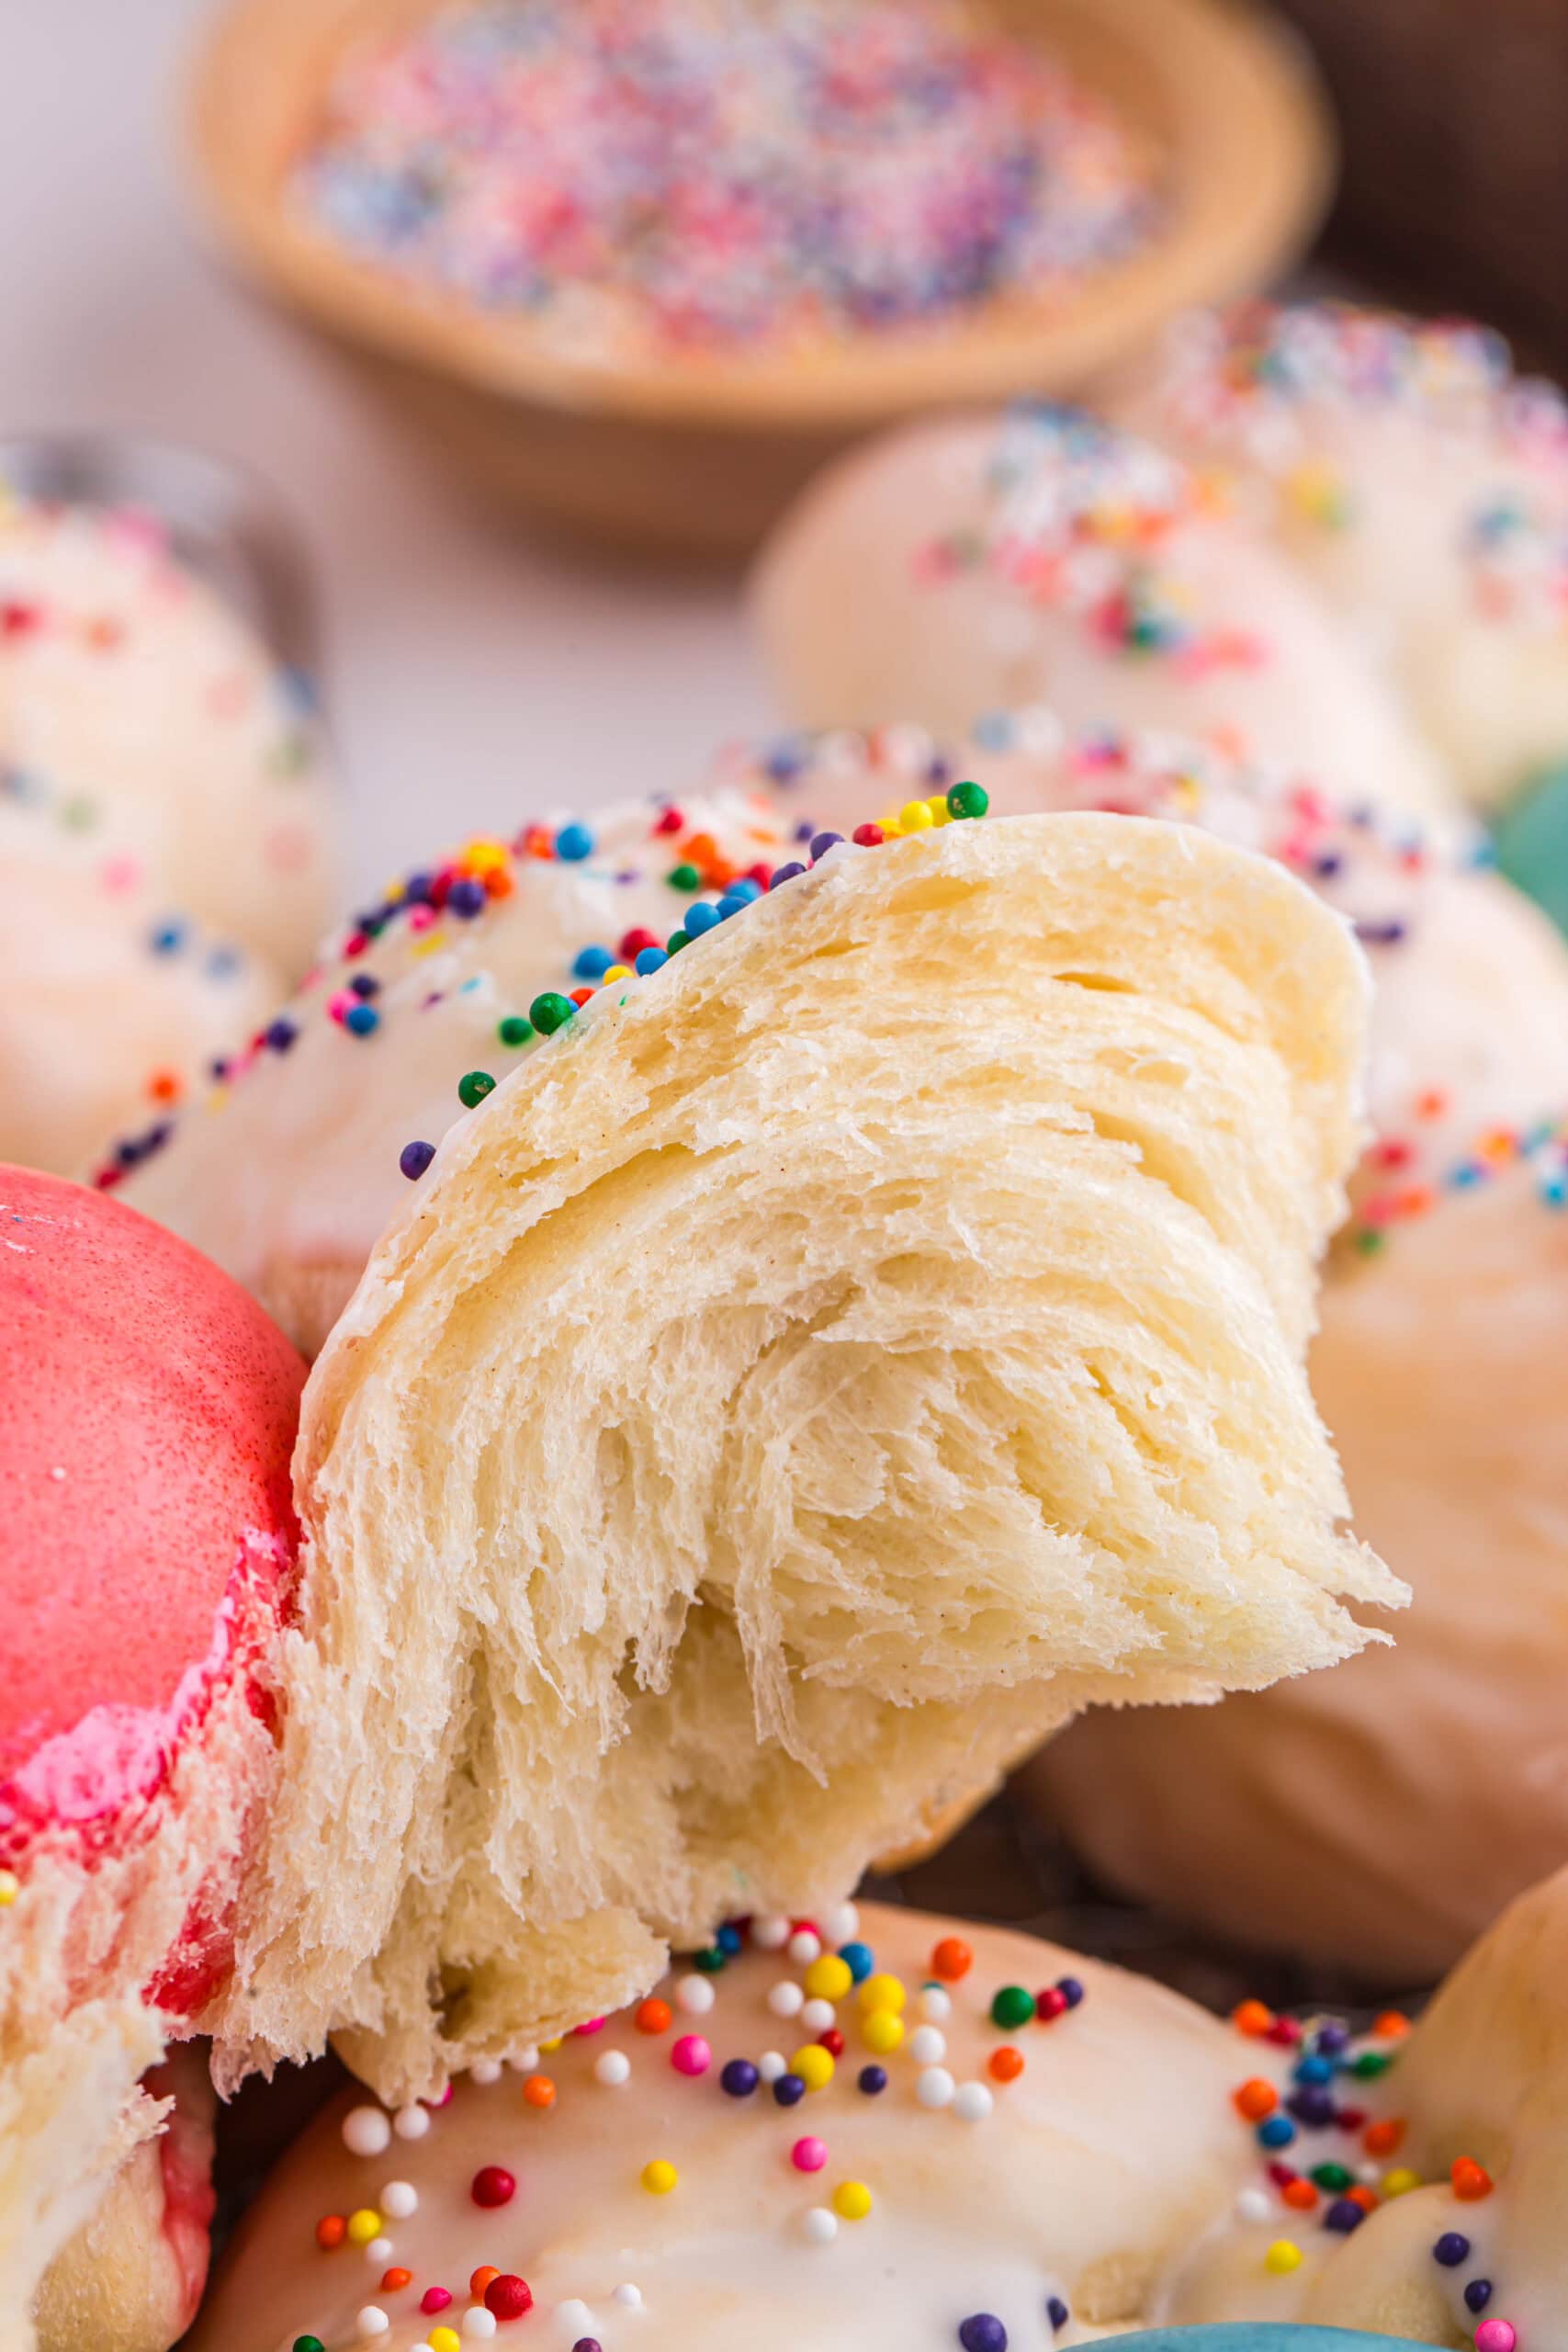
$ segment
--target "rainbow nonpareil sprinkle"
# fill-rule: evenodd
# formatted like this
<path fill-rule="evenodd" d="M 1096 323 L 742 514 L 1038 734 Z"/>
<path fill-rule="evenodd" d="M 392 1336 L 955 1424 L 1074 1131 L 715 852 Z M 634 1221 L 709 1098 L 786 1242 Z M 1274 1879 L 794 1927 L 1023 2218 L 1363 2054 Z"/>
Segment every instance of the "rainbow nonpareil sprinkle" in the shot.
<path fill-rule="evenodd" d="M 999 297 L 1054 299 L 1139 244 L 1156 211 L 1153 173 L 1114 116 L 1032 46 L 1004 39 L 960 0 L 489 0 L 449 8 L 404 35 L 359 49 L 338 74 L 317 144 L 296 175 L 295 198 L 310 222 L 353 254 L 423 290 L 528 321 L 583 357 L 789 345 L 943 319 Z"/>

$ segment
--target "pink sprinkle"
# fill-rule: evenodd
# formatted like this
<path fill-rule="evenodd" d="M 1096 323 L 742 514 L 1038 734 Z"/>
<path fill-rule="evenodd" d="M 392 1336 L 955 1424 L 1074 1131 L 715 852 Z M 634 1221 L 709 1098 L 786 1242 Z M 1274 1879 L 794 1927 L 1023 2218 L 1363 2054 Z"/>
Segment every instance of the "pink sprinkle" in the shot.
<path fill-rule="evenodd" d="M 1510 2323 L 1497 2318 L 1483 2321 L 1475 2332 L 1474 2341 L 1477 2352 L 1514 2352 L 1517 2345 L 1517 2332 Z"/>
<path fill-rule="evenodd" d="M 600 2017 L 582 2022 L 572 2030 L 575 2036 L 586 2038 L 596 2034 L 603 2030 L 606 2021 L 604 2018 Z"/>
<path fill-rule="evenodd" d="M 101 870 L 103 887 L 109 894 L 119 895 L 136 888 L 142 880 L 143 869 L 137 858 L 123 854 L 106 859 Z"/>
<path fill-rule="evenodd" d="M 435 2109 L 442 2109 L 450 2103 L 454 2095 L 454 2086 L 449 2081 L 437 2098 L 424 2101 L 423 2104 Z"/>
<path fill-rule="evenodd" d="M 423 903 L 412 909 L 408 917 L 408 927 L 412 932 L 422 933 L 429 929 L 436 919 L 436 910 L 432 907 Z"/>
<path fill-rule="evenodd" d="M 697 2076 L 705 2072 L 711 2062 L 711 2047 L 705 2038 L 695 2034 L 682 2036 L 677 2039 L 671 2051 L 671 2063 L 676 2070 L 689 2076 Z"/>
<path fill-rule="evenodd" d="M 453 2301 L 452 2293 L 443 2287 L 434 2286 L 427 2290 L 422 2299 L 420 2308 L 425 2314 L 433 2314 L 446 2309 Z"/>
<path fill-rule="evenodd" d="M 794 2165 L 799 2171 L 810 2173 L 820 2171 L 826 2165 L 829 2152 L 826 2144 L 820 2138 L 807 2136 L 795 2141 L 791 2151 L 791 2159 Z"/>

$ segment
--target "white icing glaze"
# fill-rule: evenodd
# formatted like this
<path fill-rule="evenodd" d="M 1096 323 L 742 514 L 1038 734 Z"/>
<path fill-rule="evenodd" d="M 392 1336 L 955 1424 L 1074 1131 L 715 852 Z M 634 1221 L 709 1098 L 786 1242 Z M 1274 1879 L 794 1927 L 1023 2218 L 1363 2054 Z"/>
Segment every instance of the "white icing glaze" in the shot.
<path fill-rule="evenodd" d="M 243 621 L 171 556 L 160 529 L 143 516 L 35 506 L 10 499 L 0 483 L 0 767 L 58 807 L 125 826 L 154 869 L 159 897 L 271 962 L 289 979 L 301 971 L 332 910 L 333 821 L 330 788 L 314 732 L 294 690 Z"/>
<path fill-rule="evenodd" d="M 706 832 L 736 871 L 803 858 L 789 817 L 733 794 L 684 806 L 676 830 L 660 831 L 661 806 L 639 801 L 594 816 L 592 854 L 578 862 L 510 854 L 498 843 L 480 848 L 479 860 L 498 859 L 513 887 L 468 920 L 447 910 L 397 913 L 378 938 L 323 962 L 284 1012 L 293 1041 L 251 1057 L 233 1084 L 192 1109 L 169 1149 L 135 1174 L 123 1196 L 194 1242 L 244 1283 L 310 1352 L 318 1346 L 354 1287 L 381 1230 L 410 1196 L 399 1155 L 413 1139 L 435 1145 L 465 1117 L 457 1085 L 474 1069 L 502 1079 L 531 1047 L 502 1043 L 499 1023 L 526 1013 L 536 995 L 581 986 L 573 959 L 592 944 L 614 954 L 626 933 L 641 928 L 664 942 L 701 897 L 711 906 L 720 892 L 678 888 L 667 880 L 694 833 Z M 374 982 L 375 1031 L 354 1035 L 331 1011 L 355 978 Z"/>

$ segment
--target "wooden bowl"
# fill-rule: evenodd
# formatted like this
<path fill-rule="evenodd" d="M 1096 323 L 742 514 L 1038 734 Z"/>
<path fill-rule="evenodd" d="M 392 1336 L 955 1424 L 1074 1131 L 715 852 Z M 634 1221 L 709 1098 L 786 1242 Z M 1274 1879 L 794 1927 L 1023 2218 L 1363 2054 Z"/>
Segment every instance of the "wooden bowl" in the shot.
<path fill-rule="evenodd" d="M 997 401 L 1027 390 L 1070 394 L 1115 364 L 1178 309 L 1256 289 L 1299 253 L 1317 224 L 1332 187 L 1333 138 L 1314 75 L 1300 45 L 1240 0 L 984 0 L 988 13 L 1015 36 L 1036 40 L 1118 112 L 1157 160 L 1166 189 L 1163 221 L 1134 254 L 1052 304 L 998 300 L 940 325 L 863 334 L 802 355 L 728 354 L 626 366 L 568 356 L 526 321 L 410 288 L 333 243 L 288 200 L 288 178 L 318 126 L 324 92 L 349 44 L 428 13 L 433 0 L 228 0 L 197 60 L 189 108 L 192 153 L 209 209 L 227 246 L 273 296 L 324 333 L 434 455 L 495 506 L 617 545 L 695 554 L 739 553 L 751 547 L 815 469 L 858 435 L 917 412 Z"/>

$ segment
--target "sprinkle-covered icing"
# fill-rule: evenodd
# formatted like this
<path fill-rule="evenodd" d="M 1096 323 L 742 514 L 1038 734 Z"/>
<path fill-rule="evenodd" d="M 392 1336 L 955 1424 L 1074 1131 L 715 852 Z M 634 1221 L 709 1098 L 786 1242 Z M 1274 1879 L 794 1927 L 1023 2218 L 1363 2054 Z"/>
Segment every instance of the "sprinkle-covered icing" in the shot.
<path fill-rule="evenodd" d="M 895 835 L 983 814 L 987 796 L 964 781 L 915 798 L 886 825 L 860 829 L 852 844 L 761 797 L 722 794 L 683 806 L 649 800 L 558 824 L 531 823 L 508 839 L 482 839 L 400 878 L 356 915 L 289 1004 L 227 1062 L 204 1097 L 172 1133 L 163 1118 L 120 1140 L 95 1172 L 101 1188 L 127 1183 L 135 1204 L 175 1226 L 266 1300 L 291 1328 L 303 1329 L 268 1275 L 276 1264 L 322 1269 L 332 1314 L 343 1304 L 386 1223 L 435 1163 L 442 1140 L 465 1115 L 480 1115 L 494 1089 L 601 996 L 647 985 L 669 961 L 834 850 L 849 854 Z M 206 1155 L 215 1148 L 224 1167 L 215 1193 Z"/>
<path fill-rule="evenodd" d="M 347 58 L 330 94 L 318 143 L 296 174 L 295 197 L 305 216 L 350 252 L 424 289 L 527 322 L 556 345 L 597 360 L 812 341 L 942 318 L 996 298 L 1055 296 L 1140 243 L 1156 210 L 1152 174 L 1116 119 L 1032 46 L 1005 38 L 964 0 L 645 0 L 631 17 L 618 0 L 486 0 L 454 6 Z"/>
<path fill-rule="evenodd" d="M 0 770 L 0 1159 L 77 1173 L 117 1127 L 134 1118 L 163 1119 L 215 1056 L 243 1036 L 276 994 L 277 975 L 167 905 L 137 832 L 115 826 L 96 805 L 57 797 L 18 770 Z"/>
<path fill-rule="evenodd" d="M 1025 1939 L 848 1904 L 817 1920 L 730 1921 L 649 1999 L 545 2046 L 479 2064 L 439 2103 L 389 2112 L 351 2094 L 313 2128 L 254 2212 L 196 2341 L 241 2352 L 426 2346 L 436 2352 L 538 2332 L 560 2347 L 746 2344 L 766 2352 L 791 2342 L 900 2352 L 1047 2352 L 1150 2315 L 1160 2251 L 1190 2245 L 1252 2169 L 1225 2099 L 1232 2057 L 1224 2029 L 1161 1988 Z M 1124 2084 L 1120 2100 L 1103 2099 L 1109 2069 Z"/>
<path fill-rule="evenodd" d="M 274 664 L 252 632 L 174 555 L 163 526 L 141 513 L 42 505 L 14 496 L 0 481 L 0 787 L 10 799 L 48 806 L 73 829 L 131 830 L 162 898 L 272 961 L 288 978 L 301 967 L 328 910 L 332 881 L 326 781 L 308 686 Z"/>
<path fill-rule="evenodd" d="M 1568 1083 L 1568 1039 L 1553 1063 L 1515 1035 L 1524 999 L 1544 1011 L 1542 1039 L 1562 1027 L 1551 990 L 1568 1003 L 1568 968 L 1529 915 L 1487 875 L 1491 853 L 1477 835 L 1427 832 L 1412 819 L 1370 805 L 1352 808 L 1290 772 L 1240 760 L 1229 745 L 1150 730 L 1099 729 L 1069 738 L 1047 707 L 984 717 L 956 754 L 917 727 L 787 736 L 760 749 L 738 744 L 721 755 L 715 775 L 730 789 L 761 784 L 837 821 L 895 809 L 911 790 L 931 789 L 962 771 L 983 778 L 996 810 L 1096 809 L 1198 825 L 1284 864 L 1348 921 L 1371 958 L 1378 991 L 1368 1103 L 1376 1131 L 1355 1187 L 1356 1212 L 1341 1238 L 1340 1257 L 1378 1255 L 1400 1226 L 1507 1175 L 1552 1212 L 1568 1204 L 1568 1136 L 1560 1107 Z M 1484 989 L 1472 987 L 1461 953 L 1472 938 Z M 1505 951 L 1522 960 L 1513 988 L 1504 989 Z"/>
<path fill-rule="evenodd" d="M 1397 2066 L 1411 2022 L 1400 2010 L 1385 2011 L 1361 2034 L 1332 2014 L 1298 2021 L 1250 1998 L 1233 2011 L 1232 2027 L 1257 2050 L 1257 2064 L 1236 2082 L 1231 2099 L 1237 2124 L 1254 2143 L 1256 2177 L 1240 2190 L 1174 2290 L 1165 2317 L 1292 2320 L 1344 2243 L 1383 2209 L 1420 2190 L 1428 2227 L 1414 2256 L 1439 2280 L 1456 2336 L 1484 2352 L 1529 2352 L 1506 2313 L 1508 2284 L 1492 2253 L 1495 2180 L 1462 2147 L 1444 2157 L 1440 2171 L 1424 2174 L 1411 2160 L 1410 2143 L 1427 2136 L 1400 2109 Z"/>
<path fill-rule="evenodd" d="M 1538 633 L 1568 630 L 1568 403 L 1554 386 L 1513 376 L 1507 345 L 1489 330 L 1463 322 L 1420 322 L 1336 303 L 1293 307 L 1248 302 L 1227 313 L 1201 313 L 1181 322 L 1168 347 L 1159 400 L 1185 445 L 1246 466 L 1271 481 L 1295 521 L 1331 535 L 1354 531 L 1365 517 L 1365 468 L 1375 461 L 1386 426 L 1438 436 L 1464 454 L 1463 490 L 1453 551 L 1464 568 L 1475 619 Z"/>
<path fill-rule="evenodd" d="M 1066 616 L 1103 652 L 1172 662 L 1190 680 L 1230 669 L 1256 670 L 1269 659 L 1268 643 L 1244 617 L 1216 615 L 1185 572 L 1180 538 L 1190 525 L 1221 511 L 1214 492 L 1179 459 L 1084 412 L 1043 401 L 1015 404 L 1002 424 L 988 477 L 989 505 L 981 525 L 928 546 L 920 559 L 922 572 L 934 582 L 975 567 L 986 567 L 1024 599 Z"/>

